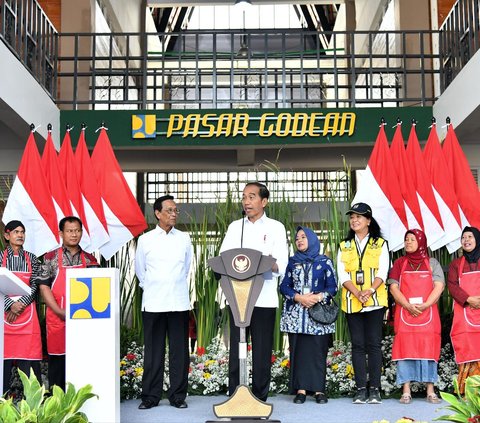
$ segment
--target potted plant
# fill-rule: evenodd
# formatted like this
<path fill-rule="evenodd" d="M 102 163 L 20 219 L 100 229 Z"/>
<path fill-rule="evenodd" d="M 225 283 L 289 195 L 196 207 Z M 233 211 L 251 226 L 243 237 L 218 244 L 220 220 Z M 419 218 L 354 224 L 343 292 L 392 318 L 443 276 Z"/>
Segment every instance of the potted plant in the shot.
<path fill-rule="evenodd" d="M 465 397 L 455 395 L 443 392 L 440 393 L 442 399 L 449 403 L 445 408 L 454 412 L 454 414 L 444 415 L 433 420 L 440 421 L 447 421 L 463 423 L 480 423 L 480 376 L 472 376 L 466 379 L 465 388 Z M 457 380 L 455 378 L 454 383 L 455 392 L 459 392 Z"/>
<path fill-rule="evenodd" d="M 26 374 L 19 370 L 20 378 L 23 384 L 24 392 L 24 399 L 15 404 L 12 399 L 0 398 L 0 421 L 4 423 L 32 422 L 51 423 L 88 423 L 88 419 L 86 415 L 79 411 L 83 404 L 89 399 L 97 396 L 91 392 L 93 386 L 87 385 L 76 391 L 75 387 L 69 382 L 65 393 L 59 386 L 54 386 L 50 396 L 46 396 L 47 391 L 45 387 L 39 383 L 33 371 L 30 371 L 30 378 Z"/>

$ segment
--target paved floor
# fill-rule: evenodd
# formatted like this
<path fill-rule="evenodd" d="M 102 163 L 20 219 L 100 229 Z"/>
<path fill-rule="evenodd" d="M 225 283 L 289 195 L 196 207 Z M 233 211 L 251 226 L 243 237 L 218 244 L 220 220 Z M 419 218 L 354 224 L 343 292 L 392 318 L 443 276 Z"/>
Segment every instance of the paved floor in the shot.
<path fill-rule="evenodd" d="M 434 418 L 451 412 L 440 409 L 449 404 L 445 402 L 435 405 L 427 403 L 424 398 L 414 398 L 411 404 L 407 405 L 401 404 L 395 399 L 383 400 L 382 404 L 369 404 L 353 405 L 350 398 L 330 399 L 328 403 L 322 405 L 316 404 L 313 398 L 307 398 L 307 402 L 301 405 L 292 403 L 293 396 L 279 395 L 269 398 L 268 402 L 274 405 L 273 412 L 270 418 L 279 420 L 283 423 L 314 423 L 318 422 L 325 423 L 370 423 L 384 419 L 392 423 L 405 416 L 412 418 L 419 422 L 432 422 Z M 204 423 L 208 420 L 216 420 L 212 406 L 227 400 L 226 396 L 189 396 L 187 402 L 189 407 L 185 409 L 177 409 L 169 405 L 168 400 L 162 400 L 159 406 L 148 410 L 138 410 L 139 400 L 126 401 L 121 404 L 121 423 Z"/>

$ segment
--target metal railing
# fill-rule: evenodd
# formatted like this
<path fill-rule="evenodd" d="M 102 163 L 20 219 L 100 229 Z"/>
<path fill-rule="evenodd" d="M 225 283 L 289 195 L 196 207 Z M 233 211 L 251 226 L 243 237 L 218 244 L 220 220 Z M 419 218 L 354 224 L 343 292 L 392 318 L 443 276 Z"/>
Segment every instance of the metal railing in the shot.
<path fill-rule="evenodd" d="M 99 109 L 106 108 L 176 109 L 189 108 L 207 109 L 252 107 L 257 108 L 389 106 L 410 105 L 432 105 L 435 99 L 433 75 L 440 73 L 433 65 L 440 57 L 438 53 L 432 53 L 433 37 L 438 36 L 435 31 L 336 32 L 329 34 L 299 30 L 248 31 L 193 31 L 173 33 L 136 34 L 132 33 L 90 34 L 59 34 L 60 46 L 71 45 L 71 55 L 62 54 L 58 59 L 59 69 L 57 76 L 61 94 L 56 100 L 62 107 Z M 157 45 L 145 54 L 130 54 L 131 46 Z M 331 35 L 331 48 L 324 50 L 319 41 L 319 35 Z M 172 36 L 175 40 L 174 51 L 164 50 Z"/>
<path fill-rule="evenodd" d="M 0 0 L 0 37 L 12 52 L 24 65 L 52 98 L 56 99 L 56 58 L 58 54 L 57 43 L 58 39 L 56 30 L 38 3 L 34 0 Z"/>
<path fill-rule="evenodd" d="M 211 172 L 150 172 L 145 174 L 146 202 L 153 204 L 156 199 L 166 193 L 174 194 L 175 198 L 182 203 L 215 203 L 230 196 L 234 202 L 241 202 L 241 190 L 246 183 L 256 180 L 260 180 L 269 186 L 275 186 L 277 191 L 281 191 L 283 198 L 287 198 L 293 202 L 303 202 L 308 203 L 333 199 L 337 201 L 347 201 L 350 190 L 350 182 L 347 173 L 343 171 L 289 171 L 273 170 L 275 171 Z"/>
<path fill-rule="evenodd" d="M 443 67 L 441 88 L 442 92 L 453 80 L 461 71 L 465 65 L 470 59 L 480 48 L 480 0 L 458 0 L 453 7 L 451 11 L 440 29 L 440 50 L 442 53 L 442 61 L 441 66 Z"/>
<path fill-rule="evenodd" d="M 432 105 L 479 47 L 479 0 L 458 0 L 440 31 L 364 31 L 323 33 L 301 30 L 197 31 L 171 33 L 96 33 L 58 34 L 35 0 L 0 0 L 0 38 L 26 67 L 60 107 L 66 109 L 176 109 L 346 107 Z M 328 50 L 321 47 L 320 38 L 331 40 Z"/>

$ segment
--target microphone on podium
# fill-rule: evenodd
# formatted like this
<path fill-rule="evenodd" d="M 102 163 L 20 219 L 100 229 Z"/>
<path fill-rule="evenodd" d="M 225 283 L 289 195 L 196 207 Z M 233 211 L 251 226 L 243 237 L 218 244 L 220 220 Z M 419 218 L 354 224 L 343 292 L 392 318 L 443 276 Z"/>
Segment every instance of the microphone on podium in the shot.
<path fill-rule="evenodd" d="M 239 248 L 243 248 L 243 240 L 244 226 L 245 220 L 244 218 L 246 214 L 245 210 L 242 207 L 242 221 L 241 238 L 241 247 Z"/>

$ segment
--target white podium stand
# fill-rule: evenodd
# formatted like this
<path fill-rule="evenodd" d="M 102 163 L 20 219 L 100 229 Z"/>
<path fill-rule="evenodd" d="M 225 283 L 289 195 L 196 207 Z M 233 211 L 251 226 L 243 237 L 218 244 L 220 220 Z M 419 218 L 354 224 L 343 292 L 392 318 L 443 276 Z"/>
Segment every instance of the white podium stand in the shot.
<path fill-rule="evenodd" d="M 88 400 L 81 409 L 88 417 L 90 422 L 99 423 L 120 422 L 120 346 L 119 271 L 113 268 L 91 268 L 87 269 L 68 269 L 66 276 L 66 382 L 71 382 L 77 390 L 88 383 L 93 386 L 92 392 L 100 397 Z"/>
<path fill-rule="evenodd" d="M 23 281 L 10 271 L 4 267 L 0 267 L 0 297 L 1 311 L 4 307 L 4 297 L 7 295 L 17 295 L 22 296 L 31 294 L 31 289 Z M 0 359 L 1 357 L 0 366 L 0 396 L 3 392 L 3 371 L 4 349 L 4 320 L 2 315 L 0 326 Z"/>

